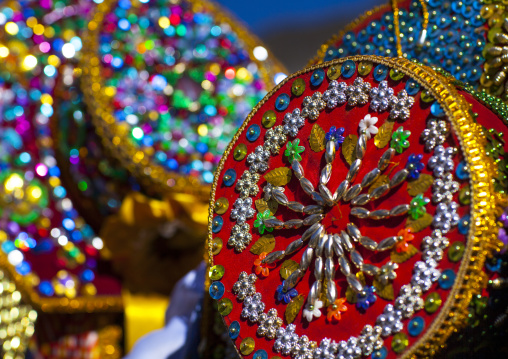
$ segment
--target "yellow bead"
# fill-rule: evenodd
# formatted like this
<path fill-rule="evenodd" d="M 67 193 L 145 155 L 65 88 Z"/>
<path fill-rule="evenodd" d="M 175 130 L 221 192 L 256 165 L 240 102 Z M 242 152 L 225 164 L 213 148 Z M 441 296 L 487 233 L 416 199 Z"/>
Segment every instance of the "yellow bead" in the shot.
<path fill-rule="evenodd" d="M 229 206 L 228 200 L 224 197 L 222 197 L 216 200 L 214 208 L 215 213 L 220 214 L 224 214 L 227 210 Z"/>
<path fill-rule="evenodd" d="M 255 347 L 255 342 L 253 338 L 249 337 L 243 339 L 241 343 L 239 348 L 242 355 L 248 355 L 252 353 L 254 351 Z"/>

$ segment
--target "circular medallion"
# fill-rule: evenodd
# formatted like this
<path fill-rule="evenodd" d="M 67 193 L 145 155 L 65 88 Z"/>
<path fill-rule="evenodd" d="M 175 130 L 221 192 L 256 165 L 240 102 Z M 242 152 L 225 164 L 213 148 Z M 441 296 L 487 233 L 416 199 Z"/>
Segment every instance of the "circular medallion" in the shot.
<path fill-rule="evenodd" d="M 266 350 L 270 356 L 280 355 L 293 357 L 322 354 L 388 357 L 429 355 L 438 349 L 460 323 L 465 325 L 467 298 L 455 294 L 461 292 L 478 293 L 485 284 L 482 266 L 487 250 L 498 246 L 495 202 L 498 196 L 490 179 L 495 174 L 494 163 L 485 150 L 486 137 L 482 127 L 476 124 L 469 109 L 471 96 L 459 90 L 441 74 L 403 59 L 388 59 L 371 56 L 355 56 L 320 65 L 292 75 L 264 98 L 243 124 L 237 137 L 230 144 L 218 168 L 211 203 L 225 196 L 231 205 L 223 215 L 220 229 L 214 224 L 209 239 L 224 238 L 224 248 L 216 255 L 210 254 L 210 264 L 225 266 L 223 298 L 241 302 L 226 317 L 226 322 L 239 321 L 243 338 L 254 338 L 256 350 Z M 301 97 L 292 98 L 281 116 L 270 129 L 262 128 L 258 140 L 250 142 L 243 135 L 250 126 L 263 123 L 263 114 L 277 106 L 279 95 L 290 92 L 295 79 L 303 79 L 307 85 Z M 330 66 L 341 67 L 341 75 L 334 81 L 325 76 L 318 86 L 311 83 L 318 69 L 327 72 Z M 248 154 L 243 161 L 237 162 L 230 153 L 240 142 L 246 145 Z M 467 186 L 472 201 L 459 201 L 459 194 Z M 462 178 L 456 174 L 461 162 L 468 175 Z M 463 249 L 461 255 L 450 254 L 451 247 Z M 458 229 L 459 222 L 468 227 L 467 233 Z M 224 175 L 234 169 L 237 178 Z M 234 344 L 240 349 L 242 340 L 236 339 Z M 460 222 L 468 214 L 471 220 Z"/>

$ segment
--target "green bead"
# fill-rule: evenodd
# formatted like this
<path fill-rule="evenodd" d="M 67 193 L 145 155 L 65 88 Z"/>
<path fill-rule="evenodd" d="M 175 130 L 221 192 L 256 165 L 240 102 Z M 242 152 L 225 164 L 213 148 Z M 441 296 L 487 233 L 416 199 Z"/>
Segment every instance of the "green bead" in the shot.
<path fill-rule="evenodd" d="M 276 121 L 276 115 L 274 111 L 273 110 L 269 110 L 265 112 L 262 117 L 262 125 L 266 128 L 270 128 L 274 126 Z"/>
<path fill-rule="evenodd" d="M 442 300 L 438 292 L 434 292 L 430 294 L 429 294 L 425 300 L 424 307 L 426 312 L 430 314 L 431 314 L 437 311 L 441 305 L 442 304 Z"/>
<path fill-rule="evenodd" d="M 404 76 L 404 75 L 405 74 L 400 71 L 395 69 L 391 69 L 389 75 L 390 73 L 390 78 L 395 81 L 401 80 Z"/>
<path fill-rule="evenodd" d="M 221 265 L 213 265 L 209 270 L 209 275 L 210 279 L 216 281 L 216 280 L 220 280 L 223 276 L 225 272 L 225 270 L 223 266 Z"/>
<path fill-rule="evenodd" d="M 373 64 L 369 61 L 363 61 L 359 63 L 358 68 L 358 72 L 361 76 L 365 76 L 369 74 L 371 71 L 373 67 Z"/>
<path fill-rule="evenodd" d="M 471 198 L 470 187 L 468 186 L 466 186 L 460 190 L 459 195 L 459 202 L 463 205 L 469 205 L 471 202 Z"/>
<path fill-rule="evenodd" d="M 249 337 L 243 339 L 239 346 L 240 352 L 243 355 L 248 355 L 252 353 L 254 351 L 255 347 L 255 342 L 253 338 Z"/>
<path fill-rule="evenodd" d="M 211 245 L 212 254 L 215 255 L 219 254 L 223 246 L 223 242 L 221 238 L 216 237 L 216 238 L 213 239 Z"/>
<path fill-rule="evenodd" d="M 247 147 L 245 144 L 241 143 L 242 144 L 237 145 L 234 150 L 233 156 L 236 161 L 240 161 L 244 159 L 246 157 L 247 153 Z"/>
<path fill-rule="evenodd" d="M 292 84 L 291 90 L 293 95 L 297 96 L 301 96 L 305 90 L 306 86 L 305 81 L 301 78 L 297 78 Z"/>
<path fill-rule="evenodd" d="M 434 99 L 429 91 L 423 91 L 421 94 L 421 100 L 426 103 L 430 103 L 430 102 L 434 101 Z"/>
<path fill-rule="evenodd" d="M 341 73 L 341 68 L 338 66 L 332 66 L 328 68 L 327 75 L 328 79 L 333 80 L 335 80 L 340 77 Z"/>
<path fill-rule="evenodd" d="M 224 197 L 220 197 L 215 203 L 214 208 L 215 213 L 220 214 L 224 214 L 227 210 L 229 206 L 228 200 Z"/>
<path fill-rule="evenodd" d="M 222 316 L 226 316 L 230 314 L 233 308 L 233 304 L 231 300 L 227 298 L 224 298 L 218 301 L 218 311 Z"/>
<path fill-rule="evenodd" d="M 458 241 L 451 244 L 448 251 L 448 257 L 450 261 L 455 262 L 456 262 L 460 261 L 463 256 L 465 250 L 465 246 L 463 242 L 458 242 Z"/>
<path fill-rule="evenodd" d="M 397 353 L 401 353 L 403 351 L 407 348 L 409 342 L 407 336 L 403 333 L 398 333 L 394 335 L 391 343 L 391 347 L 393 351 Z"/>

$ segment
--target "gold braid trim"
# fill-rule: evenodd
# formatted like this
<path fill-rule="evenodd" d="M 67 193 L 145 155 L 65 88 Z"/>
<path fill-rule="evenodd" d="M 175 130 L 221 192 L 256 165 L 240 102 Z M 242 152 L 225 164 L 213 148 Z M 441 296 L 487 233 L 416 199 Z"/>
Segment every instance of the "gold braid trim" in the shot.
<path fill-rule="evenodd" d="M 469 105 L 448 79 L 427 67 L 419 65 L 403 58 L 387 58 L 376 56 L 352 56 L 312 66 L 289 76 L 268 94 L 251 112 L 226 150 L 216 172 L 212 187 L 209 214 L 207 250 L 209 267 L 214 265 L 211 243 L 213 238 L 212 230 L 213 206 L 216 191 L 226 159 L 240 136 L 256 113 L 282 86 L 296 77 L 319 68 L 327 68 L 334 65 L 339 65 L 348 60 L 358 61 L 369 61 L 397 69 L 417 81 L 440 103 L 450 122 L 460 143 L 462 152 L 470 171 L 471 202 L 472 214 L 471 228 L 464 256 L 457 274 L 455 283 L 450 291 L 446 301 L 438 315 L 422 337 L 402 355 L 402 358 L 428 357 L 433 355 L 446 344 L 446 340 L 454 332 L 466 326 L 467 308 L 473 295 L 479 294 L 486 285 L 485 275 L 482 269 L 487 256 L 499 245 L 495 207 L 496 196 L 491 179 L 495 171 L 484 147 L 486 140 L 479 125 L 475 123 L 469 110 Z M 207 280 L 207 289 L 211 281 Z"/>
<path fill-rule="evenodd" d="M 211 186 L 201 184 L 197 178 L 171 173 L 161 166 L 153 163 L 145 152 L 136 147 L 130 139 L 126 130 L 117 123 L 113 115 L 110 100 L 105 93 L 104 80 L 101 75 L 102 69 L 97 51 L 98 47 L 98 37 L 105 17 L 113 8 L 116 0 L 106 0 L 97 6 L 88 25 L 88 30 L 83 37 L 83 55 L 80 65 L 83 72 L 81 86 L 84 96 L 84 100 L 91 115 L 94 126 L 105 148 L 117 158 L 123 166 L 139 180 L 141 185 L 155 193 L 162 196 L 171 193 L 183 193 L 192 194 L 202 201 L 208 201 Z M 256 63 L 261 71 L 262 79 L 267 89 L 271 89 L 274 84 L 272 79 L 274 74 L 278 72 L 286 72 L 285 68 L 276 60 L 270 51 L 267 61 L 260 62 L 253 57 L 253 47 L 263 44 L 242 26 L 232 20 L 230 16 L 216 5 L 206 0 L 185 0 L 191 3 L 195 12 L 204 9 L 209 10 L 219 23 L 227 23 L 245 44 L 251 60 Z"/>

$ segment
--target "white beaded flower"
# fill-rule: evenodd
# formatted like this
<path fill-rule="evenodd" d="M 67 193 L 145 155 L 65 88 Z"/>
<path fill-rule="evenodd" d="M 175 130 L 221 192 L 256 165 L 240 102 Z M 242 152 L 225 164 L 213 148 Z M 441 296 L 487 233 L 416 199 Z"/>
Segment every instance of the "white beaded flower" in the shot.
<path fill-rule="evenodd" d="M 368 114 L 360 121 L 359 126 L 359 131 L 360 133 L 364 133 L 367 137 L 367 139 L 371 139 L 371 135 L 374 135 L 378 133 L 378 129 L 375 125 L 378 121 L 378 117 L 373 117 L 372 118 L 370 114 Z"/>
<path fill-rule="evenodd" d="M 445 148 L 444 146 L 440 145 L 435 147 L 434 151 L 434 155 L 429 159 L 428 164 L 429 168 L 433 170 L 434 177 L 443 177 L 447 173 L 452 171 L 454 167 L 454 163 L 453 158 L 457 150 L 453 147 L 449 147 Z"/>
<path fill-rule="evenodd" d="M 378 318 L 376 324 L 380 326 L 382 330 L 382 336 L 386 337 L 401 331 L 403 327 L 403 325 L 401 321 L 402 317 L 402 312 L 399 310 L 394 308 L 392 304 L 388 304 L 385 308 L 383 313 Z"/>
<path fill-rule="evenodd" d="M 245 171 L 237 182 L 235 189 L 240 192 L 241 198 L 246 198 L 249 196 L 255 196 L 259 192 L 259 188 L 257 182 L 259 181 L 260 175 L 256 173 L 248 172 L 250 171 Z"/>
<path fill-rule="evenodd" d="M 432 191 L 433 193 L 432 200 L 434 203 L 438 203 L 442 202 L 449 203 L 453 198 L 453 194 L 459 190 L 459 183 L 453 180 L 453 176 L 451 173 L 447 173 L 441 178 L 436 179 L 433 184 Z"/>
<path fill-rule="evenodd" d="M 433 219 L 433 227 L 442 231 L 442 233 L 446 233 L 450 231 L 452 227 L 456 226 L 460 219 L 459 214 L 455 212 L 458 208 L 458 204 L 453 201 L 449 203 L 440 203 L 436 208 L 436 212 Z"/>
<path fill-rule="evenodd" d="M 276 339 L 274 343 L 274 352 L 280 352 L 284 355 L 289 355 L 294 347 L 298 344 L 299 340 L 299 336 L 295 332 L 295 328 L 296 328 L 294 324 L 290 324 L 285 328 L 279 328 L 276 335 Z"/>
<path fill-rule="evenodd" d="M 265 305 L 262 301 L 261 293 L 255 293 L 254 295 L 249 297 L 245 298 L 241 315 L 242 318 L 248 318 L 252 322 L 256 322 L 259 320 L 261 313 L 265 310 Z"/>
<path fill-rule="evenodd" d="M 441 273 L 437 268 L 437 262 L 432 259 L 428 259 L 425 261 L 420 261 L 416 262 L 414 269 L 414 273 L 411 282 L 414 285 L 420 286 L 423 291 L 429 290 L 432 285 L 432 283 L 438 280 Z"/>
<path fill-rule="evenodd" d="M 252 239 L 252 235 L 250 232 L 250 225 L 246 223 L 242 224 L 235 224 L 232 229 L 231 235 L 228 241 L 228 245 L 233 246 L 237 252 L 242 252 L 251 241 Z"/>
<path fill-rule="evenodd" d="M 410 109 L 414 103 L 414 98 L 408 95 L 406 91 L 402 89 L 397 96 L 396 101 L 392 102 L 392 107 L 390 113 L 390 119 L 399 119 L 405 122 L 409 117 L 410 113 Z"/>
<path fill-rule="evenodd" d="M 250 153 L 247 157 L 247 162 L 250 166 L 250 172 L 265 172 L 268 168 L 268 164 L 267 162 L 270 156 L 270 152 L 261 146 L 257 146 L 254 152 Z"/>
<path fill-rule="evenodd" d="M 333 80 L 329 85 L 327 90 L 323 93 L 323 99 L 326 103 L 327 108 L 332 109 L 336 107 L 340 104 L 343 104 L 348 100 L 345 92 L 347 88 L 346 82 L 340 82 L 340 83 L 335 80 Z"/>
<path fill-rule="evenodd" d="M 306 319 L 306 320 L 310 322 L 315 316 L 316 318 L 321 316 L 321 312 L 320 310 L 323 306 L 323 302 L 319 300 L 317 300 L 312 304 L 307 304 L 303 311 L 303 315 Z"/>
<path fill-rule="evenodd" d="M 404 318 L 409 318 L 417 311 L 421 310 L 424 306 L 424 302 L 422 298 L 421 299 L 422 289 L 418 285 L 412 286 L 408 284 L 401 287 L 399 295 L 395 301 L 395 308 L 401 311 Z"/>
<path fill-rule="evenodd" d="M 422 132 L 421 139 L 424 141 L 426 150 L 428 151 L 432 150 L 435 146 L 440 145 L 444 143 L 449 132 L 447 123 L 443 120 L 431 119 L 427 122 L 427 128 Z"/>
<path fill-rule="evenodd" d="M 370 109 L 377 112 L 381 112 L 387 110 L 391 104 L 395 102 L 396 98 L 394 95 L 394 90 L 388 86 L 388 81 L 381 81 L 377 88 L 372 88 L 370 92 L 370 97 L 372 98 L 370 106 Z"/>

